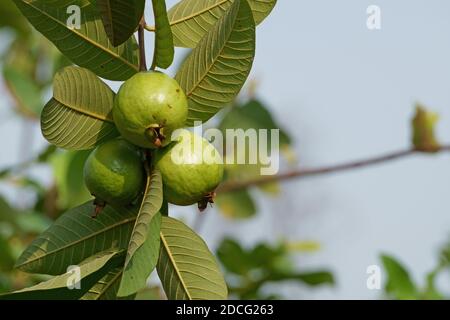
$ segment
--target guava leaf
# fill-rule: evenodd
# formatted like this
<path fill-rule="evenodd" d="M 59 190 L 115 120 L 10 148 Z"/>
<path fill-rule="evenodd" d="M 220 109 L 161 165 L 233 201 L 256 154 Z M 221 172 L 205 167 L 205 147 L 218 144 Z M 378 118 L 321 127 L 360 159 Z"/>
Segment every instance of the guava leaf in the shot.
<path fill-rule="evenodd" d="M 417 299 L 417 289 L 410 276 L 407 270 L 393 257 L 384 254 L 380 256 L 383 264 L 385 272 L 387 273 L 387 280 L 385 284 L 385 291 L 391 298 L 402 300 Z"/>
<path fill-rule="evenodd" d="M 168 14 L 174 37 L 175 46 L 180 47 L 185 47 L 194 48 L 208 31 L 211 30 L 217 21 L 229 8 L 232 4 L 234 0 L 207 0 L 203 1 L 193 0 L 183 0 L 170 9 Z M 276 5 L 277 0 L 247 0 L 252 10 L 254 20 L 256 25 L 260 24 L 270 13 Z"/>
<path fill-rule="evenodd" d="M 108 269 L 118 266 L 124 260 L 124 251 L 121 252 L 113 250 L 98 253 L 90 257 L 83 261 L 78 265 L 80 273 L 79 289 L 70 290 L 67 285 L 75 285 L 75 278 L 76 274 L 69 271 L 38 284 L 34 286 L 13 292 L 0 297 L 0 300 L 5 299 L 31 299 L 35 300 L 48 299 L 54 299 L 58 300 L 67 299 L 77 299 L 108 272 Z"/>
<path fill-rule="evenodd" d="M 13 29 L 22 37 L 26 37 L 30 35 L 30 29 L 25 18 L 21 14 L 17 8 L 12 1 L 9 0 L 5 1 L 0 1 L 0 28 L 9 27 Z"/>
<path fill-rule="evenodd" d="M 174 49 L 172 29 L 171 29 L 168 18 L 167 13 L 165 0 L 152 0 L 154 13 L 156 30 L 155 38 L 154 59 L 153 57 L 152 69 L 159 67 L 165 69 L 169 68 L 173 62 L 174 58 Z"/>
<path fill-rule="evenodd" d="M 117 295 L 123 270 L 122 266 L 111 270 L 107 273 L 92 286 L 79 300 L 111 300 L 124 299 L 129 300 L 134 298 L 134 294 L 128 297 L 122 298 L 118 298 Z"/>
<path fill-rule="evenodd" d="M 217 23 L 199 43 L 186 60 L 175 77 L 188 97 L 189 111 L 187 125 L 192 126 L 195 121 L 206 121 L 216 114 L 219 110 L 232 101 L 240 91 L 248 76 L 253 63 L 255 52 L 255 26 L 251 10 L 246 0 L 236 0 Z"/>
<path fill-rule="evenodd" d="M 435 133 L 435 127 L 437 122 L 439 118 L 437 114 L 426 110 L 423 106 L 417 104 L 416 108 L 416 112 L 412 122 L 413 134 L 413 144 L 416 149 L 425 152 L 435 152 L 439 150 L 440 146 L 436 138 Z"/>
<path fill-rule="evenodd" d="M 144 13 L 145 5 L 145 0 L 96 0 L 98 9 L 100 13 L 106 33 L 114 46 L 118 46 L 129 40 L 136 30 L 141 19 Z"/>
<path fill-rule="evenodd" d="M 219 193 L 216 198 L 215 201 L 219 209 L 226 217 L 234 219 L 247 219 L 253 217 L 256 213 L 256 205 L 248 191 L 244 189 L 231 192 Z"/>
<path fill-rule="evenodd" d="M 93 202 L 89 202 L 68 211 L 59 218 L 24 251 L 16 263 L 16 267 L 25 272 L 55 275 L 64 273 L 69 265 L 75 265 L 92 255 L 102 251 L 114 249 L 126 249 L 131 235 L 136 218 L 136 209 L 121 208 L 115 209 L 110 206 L 106 206 L 99 216 L 95 219 L 91 217 L 94 209 Z"/>
<path fill-rule="evenodd" d="M 59 147 L 71 150 L 81 150 L 90 149 L 102 143 L 119 135 L 119 134 L 113 122 L 112 115 L 114 92 L 94 74 L 87 69 L 71 66 L 63 69 L 55 75 L 53 86 L 53 97 L 44 108 L 41 115 L 41 129 L 44 136 L 49 142 Z"/>
<path fill-rule="evenodd" d="M 148 176 L 146 185 L 145 192 L 128 247 L 124 270 L 118 295 L 121 296 L 128 296 L 145 287 L 147 279 L 157 264 L 160 246 L 160 241 L 159 236 L 161 224 L 161 215 L 159 211 L 162 205 L 163 200 L 162 183 L 162 178 L 159 170 L 155 170 Z"/>
<path fill-rule="evenodd" d="M 24 113 L 33 117 L 38 117 L 41 111 L 42 107 L 42 101 L 41 94 L 40 90 L 35 83 L 28 74 L 17 68 L 12 65 L 4 65 L 3 70 L 3 75 L 5 83 L 11 93 L 14 97 L 18 105 L 17 107 L 24 112 Z"/>
<path fill-rule="evenodd" d="M 126 80 L 138 71 L 138 48 L 136 40 L 132 37 L 122 45 L 115 47 L 108 38 L 100 17 L 97 13 L 95 1 L 79 0 L 13 0 L 22 13 L 37 30 L 54 43 L 59 50 L 77 65 L 87 68 L 102 78 L 120 81 Z M 71 5 L 78 6 L 80 15 L 79 20 L 80 24 L 78 29 L 76 23 L 78 12 L 68 10 L 76 8 Z"/>
<path fill-rule="evenodd" d="M 214 257 L 203 240 L 192 230 L 183 223 L 172 218 L 163 216 L 161 228 L 161 246 L 157 269 L 160 278 L 167 297 L 171 300 L 219 300 L 227 298 L 227 287 L 218 265 Z"/>

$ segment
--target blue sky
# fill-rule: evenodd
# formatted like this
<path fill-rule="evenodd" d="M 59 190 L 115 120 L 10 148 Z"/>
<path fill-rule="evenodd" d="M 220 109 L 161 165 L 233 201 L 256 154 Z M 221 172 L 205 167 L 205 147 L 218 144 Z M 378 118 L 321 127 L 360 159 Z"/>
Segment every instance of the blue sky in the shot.
<path fill-rule="evenodd" d="M 311 167 L 367 157 L 408 147 L 410 138 L 409 122 L 415 102 L 421 102 L 441 115 L 438 134 L 443 142 L 450 142 L 450 2 L 443 0 L 399 0 L 393 1 L 331 0 L 298 1 L 280 0 L 271 17 L 257 29 L 257 55 L 251 77 L 260 83 L 258 93 L 293 137 L 300 164 Z M 296 285 L 286 285 L 283 290 L 290 298 L 378 298 L 381 292 L 366 289 L 366 266 L 379 263 L 378 256 L 380 252 L 392 253 L 411 268 L 414 278 L 423 284 L 424 274 L 434 266 L 439 245 L 447 240 L 450 229 L 450 160 L 448 154 L 433 156 L 415 156 L 408 159 L 348 173 L 285 183 L 281 197 L 273 199 L 255 192 L 259 199 L 260 215 L 254 220 L 235 224 L 210 211 L 201 232 L 213 247 L 225 234 L 236 234 L 248 245 L 260 240 L 276 240 L 283 237 L 292 240 L 312 239 L 321 242 L 323 247 L 320 253 L 298 256 L 298 266 L 304 268 L 329 267 L 336 273 L 338 285 L 335 289 L 306 290 Z M 0 102 L 0 143 L 3 151 L 0 155 L 0 167 L 19 160 L 20 131 L 25 127 L 33 132 L 30 151 L 37 150 L 43 143 L 38 127 L 9 117 L 8 100 L 3 98 Z M 370 31 L 366 28 L 366 8 L 373 4 L 381 6 L 382 30 Z M 194 214 L 192 210 L 174 209 L 175 214 L 191 219 Z M 151 34 L 146 42 L 151 51 Z M 46 180 L 46 170 L 38 174 Z M 0 191 L 8 191 L 3 185 Z M 168 1 L 169 6 L 177 1 Z"/>

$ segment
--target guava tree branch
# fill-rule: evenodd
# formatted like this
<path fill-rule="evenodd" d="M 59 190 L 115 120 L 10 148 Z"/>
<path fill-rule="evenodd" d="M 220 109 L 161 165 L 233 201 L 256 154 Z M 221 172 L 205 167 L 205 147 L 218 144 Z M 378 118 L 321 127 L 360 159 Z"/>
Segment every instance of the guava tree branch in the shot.
<path fill-rule="evenodd" d="M 146 24 L 144 16 L 143 16 L 139 24 L 138 33 L 139 49 L 140 59 L 140 63 L 139 67 L 140 71 L 147 71 L 146 55 L 145 46 L 145 34 L 144 29 L 145 31 Z"/>
<path fill-rule="evenodd" d="M 450 152 L 450 145 L 446 145 L 434 150 L 424 150 L 413 148 L 393 152 L 379 156 L 351 162 L 328 166 L 313 168 L 297 169 L 276 175 L 269 176 L 265 176 L 245 181 L 234 181 L 226 182 L 220 186 L 217 190 L 218 193 L 232 192 L 249 187 L 262 185 L 272 182 L 283 181 L 298 178 L 302 178 L 335 173 L 347 171 L 359 168 L 362 168 L 399 159 L 422 153 L 429 153 Z"/>

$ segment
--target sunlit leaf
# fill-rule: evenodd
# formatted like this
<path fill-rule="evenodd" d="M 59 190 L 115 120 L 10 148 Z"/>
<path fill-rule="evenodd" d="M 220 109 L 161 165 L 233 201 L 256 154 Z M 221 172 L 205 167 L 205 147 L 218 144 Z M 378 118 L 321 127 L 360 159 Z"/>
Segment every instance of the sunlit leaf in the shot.
<path fill-rule="evenodd" d="M 163 217 L 161 229 L 161 245 L 160 254 L 157 267 L 157 271 L 168 299 L 175 300 L 215 300 L 227 298 L 227 287 L 214 257 L 203 240 L 193 231 L 180 221 L 167 217 Z"/>
<path fill-rule="evenodd" d="M 53 85 L 54 89 L 53 97 L 44 108 L 41 117 L 41 127 L 44 137 L 51 143 L 59 147 L 74 150 L 80 150 L 89 149 L 119 135 L 113 122 L 112 117 L 112 113 L 114 94 L 112 90 L 96 76 L 87 69 L 71 66 L 63 69 L 55 76 Z"/>
<path fill-rule="evenodd" d="M 386 255 L 382 255 L 381 258 L 385 271 L 387 275 L 387 280 L 385 284 L 385 289 L 387 294 L 391 297 L 395 299 L 406 300 L 413 299 L 417 299 L 417 290 L 415 285 L 412 281 L 408 272 L 396 259 L 390 256 Z"/>
<path fill-rule="evenodd" d="M 187 124 L 191 126 L 197 121 L 206 121 L 216 114 L 219 110 L 234 99 L 244 84 L 252 67 L 255 51 L 255 26 L 250 8 L 246 0 L 236 0 L 226 13 L 199 43 L 186 60 L 175 77 L 188 97 L 189 111 Z"/>
<path fill-rule="evenodd" d="M 13 0 L 17 6 L 35 28 L 55 44 L 58 49 L 76 64 L 89 69 L 99 76 L 111 80 L 126 80 L 138 71 L 138 47 L 136 41 L 133 37 L 122 45 L 116 47 L 109 41 L 100 17 L 95 7 L 95 1 L 79 0 Z M 79 12 L 81 15 L 79 20 L 80 24 L 78 29 L 76 17 Z"/>
<path fill-rule="evenodd" d="M 172 28 L 174 36 L 174 42 L 176 46 L 194 48 L 202 38 L 214 25 L 217 21 L 229 8 L 232 4 L 234 0 L 205 0 L 201 1 L 195 0 L 182 0 L 169 10 L 169 18 Z M 260 24 L 270 13 L 276 4 L 277 0 L 247 0 L 252 10 L 256 25 Z"/>
<path fill-rule="evenodd" d="M 123 267 L 119 267 L 111 270 L 95 283 L 79 300 L 110 300 L 125 299 L 127 300 L 135 298 L 131 296 L 123 298 L 118 298 L 117 293 L 119 288 L 121 276 L 122 276 Z"/>

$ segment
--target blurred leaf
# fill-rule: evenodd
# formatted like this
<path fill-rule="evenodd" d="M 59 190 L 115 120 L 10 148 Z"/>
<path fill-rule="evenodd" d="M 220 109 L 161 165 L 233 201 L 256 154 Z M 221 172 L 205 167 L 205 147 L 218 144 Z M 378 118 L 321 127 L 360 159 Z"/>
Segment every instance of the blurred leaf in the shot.
<path fill-rule="evenodd" d="M 25 272 L 57 275 L 65 272 L 67 267 L 79 263 L 88 257 L 96 253 L 107 250 L 116 249 L 126 249 L 128 244 L 132 229 L 136 219 L 136 210 L 123 208 L 117 209 L 107 206 L 96 219 L 91 217 L 94 207 L 93 202 L 88 202 L 80 206 L 70 210 L 64 214 L 48 229 L 35 240 L 25 251 L 17 261 L 16 267 Z"/>
<path fill-rule="evenodd" d="M 31 31 L 26 21 L 11 0 L 2 0 L 0 3 L 0 28 L 5 27 L 10 27 L 14 29 L 20 36 L 28 36 Z"/>
<path fill-rule="evenodd" d="M 169 68 L 172 64 L 174 59 L 174 51 L 173 36 L 171 28 L 168 19 L 166 5 L 165 0 L 152 0 L 156 31 L 155 32 L 155 36 L 154 57 L 152 65 L 152 69 L 159 67 L 165 69 Z"/>
<path fill-rule="evenodd" d="M 64 152 L 60 152 L 52 156 L 50 161 L 53 168 L 53 172 L 58 192 L 57 193 L 57 204 L 59 209 L 65 209 L 77 206 L 91 199 L 92 198 L 84 183 L 83 170 L 85 162 L 91 151 L 66 151 Z"/>
<path fill-rule="evenodd" d="M 286 245 L 287 250 L 291 251 L 306 252 L 314 252 L 319 251 L 321 247 L 320 243 L 319 243 L 315 241 L 300 241 L 296 242 L 287 242 Z"/>
<path fill-rule="evenodd" d="M 208 31 L 212 29 L 219 19 L 223 16 L 233 3 L 233 0 L 208 0 L 204 1 L 192 0 L 184 0 L 179 2 L 173 7 L 168 12 L 170 22 L 174 35 L 174 42 L 177 47 L 187 47 L 194 48 Z M 256 25 L 260 24 L 270 13 L 276 4 L 277 0 L 248 0 L 248 4 L 250 5 Z"/>
<path fill-rule="evenodd" d="M 41 213 L 33 212 L 28 213 L 24 212 L 25 213 L 18 214 L 16 218 L 16 222 L 19 229 L 23 232 L 29 234 L 39 234 L 45 231 L 50 225 L 52 221 Z"/>
<path fill-rule="evenodd" d="M 444 298 L 444 296 L 437 290 L 436 285 L 436 278 L 439 273 L 439 268 L 427 274 L 426 281 L 426 286 L 422 297 L 423 299 L 432 300 L 440 300 Z"/>
<path fill-rule="evenodd" d="M 141 19 L 144 13 L 145 4 L 145 0 L 96 0 L 106 33 L 114 46 L 118 46 L 129 40 L 136 30 Z"/>
<path fill-rule="evenodd" d="M 1 234 L 0 235 L 0 271 L 7 271 L 11 270 L 14 265 L 14 258 L 10 248 L 10 246 L 7 240 L 3 238 Z"/>
<path fill-rule="evenodd" d="M 237 219 L 245 219 L 253 217 L 256 213 L 256 206 L 251 196 L 247 190 L 232 191 L 234 192 L 219 193 L 216 198 L 215 201 L 220 211 L 226 216 L 230 218 Z"/>
<path fill-rule="evenodd" d="M 216 114 L 223 106 L 231 102 L 239 92 L 244 84 L 252 67 L 255 51 L 255 26 L 250 8 L 246 0 L 236 0 L 231 6 L 226 13 L 199 43 L 182 66 L 175 77 L 188 97 L 189 109 L 187 124 L 191 127 L 197 121 L 206 121 Z"/>
<path fill-rule="evenodd" d="M 92 256 L 80 263 L 80 284 L 81 290 L 70 290 L 68 287 L 69 284 L 74 285 L 73 281 L 75 274 L 71 272 L 67 272 L 63 274 L 54 277 L 47 281 L 38 284 L 32 287 L 26 288 L 0 297 L 0 299 L 7 300 L 22 300 L 24 299 L 29 300 L 54 299 L 58 300 L 71 299 L 77 299 L 90 287 L 100 279 L 107 270 L 104 270 L 118 265 L 118 259 L 113 260 L 109 266 L 107 266 L 108 262 L 114 257 L 119 257 L 119 253 L 116 251 L 105 251 Z M 122 263 L 123 261 L 124 254 L 120 254 L 121 258 Z"/>
<path fill-rule="evenodd" d="M 41 127 L 44 137 L 51 143 L 59 147 L 74 150 L 90 149 L 102 143 L 119 135 L 112 119 L 112 113 L 114 94 L 112 90 L 89 70 L 77 67 L 66 67 L 55 75 L 53 87 L 54 87 L 53 97 L 44 108 L 41 117 Z"/>
<path fill-rule="evenodd" d="M 395 299 L 405 300 L 417 298 L 417 290 L 415 285 L 412 281 L 408 272 L 396 259 L 390 256 L 386 255 L 381 255 L 381 259 L 386 273 L 387 273 L 387 281 L 385 285 L 385 289 L 387 294 L 391 297 Z"/>
<path fill-rule="evenodd" d="M 214 300 L 227 299 L 227 287 L 216 261 L 214 257 L 203 240 L 192 230 L 180 221 L 167 217 L 163 217 L 161 229 L 161 246 L 157 269 L 160 278 L 165 292 L 169 300 Z"/>
<path fill-rule="evenodd" d="M 102 78 L 120 81 L 126 80 L 138 71 L 138 45 L 133 37 L 122 45 L 115 47 L 109 40 L 96 9 L 94 1 L 70 0 L 14 0 L 15 4 L 37 30 L 54 43 L 56 47 L 76 64 L 89 69 Z M 80 30 L 73 26 L 72 13 L 68 14 L 67 9 L 72 5 L 77 5 L 81 8 Z"/>
<path fill-rule="evenodd" d="M 436 113 L 429 112 L 422 105 L 416 105 L 416 113 L 414 117 L 412 122 L 413 132 L 413 144 L 416 149 L 425 152 L 435 152 L 439 150 L 440 146 L 435 136 L 435 127 L 439 117 Z"/>
<path fill-rule="evenodd" d="M 35 85 L 35 81 L 26 74 L 19 69 L 17 69 L 13 66 L 9 65 L 5 65 L 3 69 L 3 74 L 5 83 L 8 88 L 10 92 L 13 96 L 20 109 L 24 114 L 29 115 L 36 117 L 40 114 L 43 105 L 39 88 Z"/>
<path fill-rule="evenodd" d="M 220 261 L 227 270 L 232 273 L 239 275 L 246 275 L 251 269 L 255 267 L 255 265 L 250 256 L 241 246 L 238 242 L 230 238 L 227 238 L 222 241 L 217 250 L 217 255 Z"/>
<path fill-rule="evenodd" d="M 128 247 L 125 265 L 125 270 L 122 279 L 119 291 L 119 296 L 128 296 L 145 287 L 147 278 L 156 266 L 159 254 L 160 240 L 161 215 L 159 211 L 162 205 L 163 200 L 162 183 L 162 178 L 159 170 L 154 170 L 147 178 L 145 192 L 135 224 Z"/>

